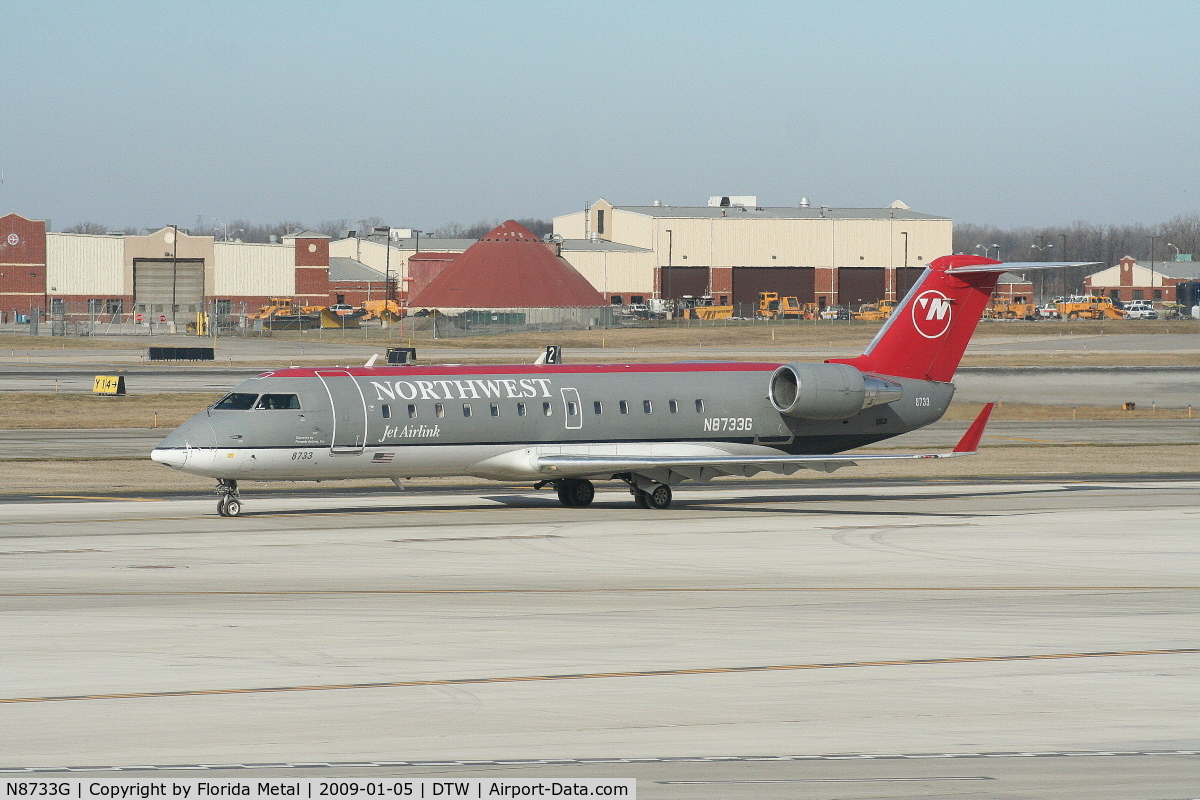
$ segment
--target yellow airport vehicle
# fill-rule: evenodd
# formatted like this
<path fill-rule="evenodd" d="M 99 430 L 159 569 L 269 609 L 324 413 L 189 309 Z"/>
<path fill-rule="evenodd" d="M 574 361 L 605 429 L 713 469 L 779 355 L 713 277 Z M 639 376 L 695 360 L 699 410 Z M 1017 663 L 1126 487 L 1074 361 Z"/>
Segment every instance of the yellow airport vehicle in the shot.
<path fill-rule="evenodd" d="M 802 313 L 801 307 L 797 297 L 791 296 L 781 296 L 775 292 L 759 292 L 756 315 L 761 318 L 780 319 L 799 319 Z"/>
<path fill-rule="evenodd" d="M 852 317 L 857 320 L 876 321 L 888 320 L 897 305 L 896 301 L 888 300 L 881 300 L 876 303 L 870 303 L 861 305 L 858 311 Z"/>
<path fill-rule="evenodd" d="M 1110 297 L 1096 296 L 1072 296 L 1056 303 L 1059 318 L 1072 319 L 1126 319 L 1126 314 L 1115 306 Z"/>

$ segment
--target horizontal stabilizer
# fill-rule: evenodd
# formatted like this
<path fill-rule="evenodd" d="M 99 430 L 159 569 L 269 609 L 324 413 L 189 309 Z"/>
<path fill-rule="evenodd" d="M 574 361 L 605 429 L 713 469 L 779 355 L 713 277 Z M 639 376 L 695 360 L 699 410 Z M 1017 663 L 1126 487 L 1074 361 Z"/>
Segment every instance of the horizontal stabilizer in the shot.
<path fill-rule="evenodd" d="M 951 267 L 945 270 L 949 274 L 960 274 L 984 272 L 1020 272 L 1028 270 L 1097 265 L 1103 262 L 1001 262 L 996 264 L 973 265 L 957 267 Z"/>

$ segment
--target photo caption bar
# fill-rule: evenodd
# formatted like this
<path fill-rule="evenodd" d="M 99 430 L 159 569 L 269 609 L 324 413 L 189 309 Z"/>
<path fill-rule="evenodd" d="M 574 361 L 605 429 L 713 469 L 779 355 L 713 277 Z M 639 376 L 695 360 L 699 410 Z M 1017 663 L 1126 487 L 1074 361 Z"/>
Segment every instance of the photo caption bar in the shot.
<path fill-rule="evenodd" d="M 458 780 L 403 779 L 383 780 L 291 779 L 252 780 L 242 779 L 216 780 L 121 780 L 73 779 L 49 781 L 5 780 L 3 798 L 60 798 L 64 800 L 151 800 L 156 797 L 176 800 L 211 800 L 215 798 L 248 798 L 255 800 L 266 798 L 401 798 L 409 800 L 428 798 L 471 798 L 600 797 L 636 800 L 636 779 L 589 779 L 555 780 L 510 778 L 502 779 L 469 778 Z"/>

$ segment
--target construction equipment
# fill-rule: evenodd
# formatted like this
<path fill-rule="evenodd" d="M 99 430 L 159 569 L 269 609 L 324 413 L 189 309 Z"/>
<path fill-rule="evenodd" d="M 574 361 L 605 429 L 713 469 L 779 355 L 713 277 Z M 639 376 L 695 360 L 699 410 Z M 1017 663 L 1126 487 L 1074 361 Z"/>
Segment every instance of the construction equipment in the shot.
<path fill-rule="evenodd" d="M 1035 320 L 1039 318 L 1037 305 L 1030 303 L 1002 301 L 997 301 L 985 310 L 983 315 L 985 319 L 1014 319 Z"/>
<path fill-rule="evenodd" d="M 782 296 L 775 292 L 759 292 L 756 317 L 772 319 L 799 319 L 801 315 L 801 307 L 797 297 Z"/>
<path fill-rule="evenodd" d="M 361 319 L 365 321 L 382 318 L 390 322 L 396 321 L 405 316 L 400 305 L 395 300 L 369 300 L 362 305 L 364 313 Z"/>
<path fill-rule="evenodd" d="M 881 300 L 876 303 L 869 303 L 860 305 L 859 310 L 853 314 L 853 319 L 869 321 L 882 321 L 889 318 L 897 305 L 896 301 L 890 300 Z"/>
<path fill-rule="evenodd" d="M 713 320 L 722 319 L 730 319 L 733 315 L 734 307 L 730 305 L 715 305 L 712 296 L 695 297 L 691 296 L 684 296 L 680 302 L 680 316 L 685 319 Z"/>
<path fill-rule="evenodd" d="M 1125 313 L 1116 307 L 1111 298 L 1100 296 L 1071 296 L 1056 304 L 1059 317 L 1069 319 L 1126 319 Z"/>
<path fill-rule="evenodd" d="M 320 308 L 299 307 L 295 306 L 292 298 L 282 297 L 270 298 L 270 302 L 257 311 L 247 315 L 247 319 L 254 321 L 261 320 L 264 328 L 274 330 L 307 329 L 319 327 L 321 323 Z"/>

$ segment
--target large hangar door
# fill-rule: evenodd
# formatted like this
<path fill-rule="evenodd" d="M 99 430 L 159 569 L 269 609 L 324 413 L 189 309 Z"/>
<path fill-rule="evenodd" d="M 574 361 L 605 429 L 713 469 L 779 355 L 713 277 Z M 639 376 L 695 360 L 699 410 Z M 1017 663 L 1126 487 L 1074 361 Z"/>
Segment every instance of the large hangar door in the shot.
<path fill-rule="evenodd" d="M 710 277 L 708 267 L 662 267 L 660 271 L 660 291 L 663 298 L 677 300 L 685 296 L 701 297 L 709 294 Z"/>
<path fill-rule="evenodd" d="M 924 267 L 902 267 L 896 269 L 896 293 L 895 297 L 897 301 L 902 300 L 914 284 L 918 282 L 925 269 Z"/>
<path fill-rule="evenodd" d="M 885 269 L 881 267 L 861 267 L 857 268 L 838 268 L 838 296 L 840 305 L 856 309 L 860 304 L 877 302 L 885 297 Z"/>
<path fill-rule="evenodd" d="M 733 272 L 733 301 L 735 305 L 744 304 L 744 308 L 738 312 L 744 316 L 752 316 L 757 306 L 759 292 L 776 292 L 783 296 L 795 296 L 801 304 L 815 302 L 815 269 L 811 267 L 734 267 Z"/>
<path fill-rule="evenodd" d="M 177 311 L 181 319 L 189 319 L 203 309 L 204 295 L 204 259 L 134 259 L 134 303 L 141 312 L 156 315 L 165 315 L 174 322 Z"/>

